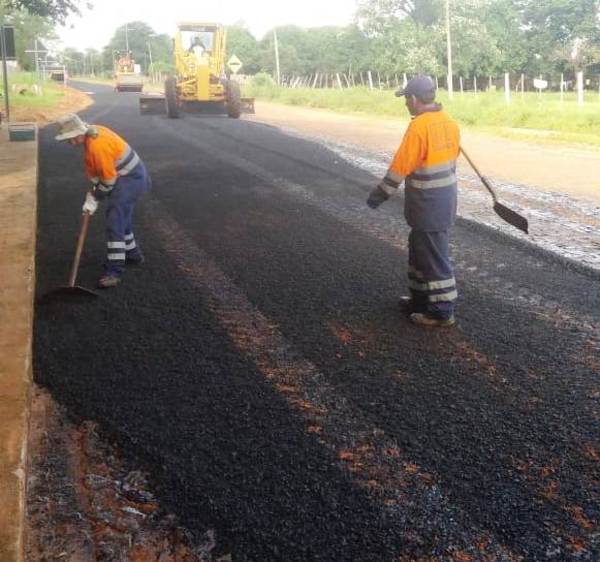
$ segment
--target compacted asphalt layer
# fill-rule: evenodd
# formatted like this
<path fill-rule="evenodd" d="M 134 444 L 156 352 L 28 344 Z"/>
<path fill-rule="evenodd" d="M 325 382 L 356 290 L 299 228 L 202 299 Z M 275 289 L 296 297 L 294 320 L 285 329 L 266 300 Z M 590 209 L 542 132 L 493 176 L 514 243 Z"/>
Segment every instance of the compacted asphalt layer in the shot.
<path fill-rule="evenodd" d="M 49 389 L 75 418 L 92 419 L 133 460 L 146 470 L 164 506 L 175 513 L 200 543 L 207 530 L 216 530 L 215 555 L 231 554 L 233 562 L 453 560 L 600 560 L 599 516 L 600 282 L 598 275 L 462 219 L 453 231 L 453 253 L 460 295 L 456 328 L 435 330 L 412 327 L 397 305 L 405 289 L 407 232 L 399 196 L 373 212 L 364 203 L 377 178 L 351 165 L 320 145 L 286 135 L 274 127 L 215 115 L 189 114 L 180 119 L 139 115 L 137 94 L 117 94 L 105 86 L 86 86 L 97 102 L 81 117 L 116 129 L 137 149 L 153 177 L 153 190 L 137 207 L 135 235 L 147 258 L 144 266 L 128 269 L 122 285 L 92 301 L 55 302 L 36 306 L 34 371 L 36 381 Z M 54 142 L 55 126 L 41 132 L 37 295 L 67 282 L 86 187 L 81 149 Z M 101 270 L 105 247 L 102 208 L 93 219 L 78 282 L 92 288 Z"/>

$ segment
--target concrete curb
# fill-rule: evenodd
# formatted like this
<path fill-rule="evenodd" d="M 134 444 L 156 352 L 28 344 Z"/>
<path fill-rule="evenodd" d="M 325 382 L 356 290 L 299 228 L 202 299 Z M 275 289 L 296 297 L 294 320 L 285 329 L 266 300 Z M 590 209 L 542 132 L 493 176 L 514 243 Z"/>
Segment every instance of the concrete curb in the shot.
<path fill-rule="evenodd" d="M 35 290 L 35 252 L 37 221 L 38 146 L 37 133 L 35 141 L 9 142 L 6 128 L 0 131 L 0 395 L 0 561 L 5 562 L 21 562 L 24 558 L 24 533 L 27 460 L 27 446 L 32 370 L 33 299 Z"/>

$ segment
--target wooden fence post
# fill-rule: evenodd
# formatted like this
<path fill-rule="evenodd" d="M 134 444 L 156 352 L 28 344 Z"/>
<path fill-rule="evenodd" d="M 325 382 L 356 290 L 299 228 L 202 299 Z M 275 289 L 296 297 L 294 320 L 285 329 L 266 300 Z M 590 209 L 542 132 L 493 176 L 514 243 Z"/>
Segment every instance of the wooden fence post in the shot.
<path fill-rule="evenodd" d="M 510 77 L 509 73 L 505 73 L 505 99 L 507 104 L 510 104 L 511 102 L 510 81 Z"/>
<path fill-rule="evenodd" d="M 582 107 L 584 104 L 584 83 L 583 76 L 584 76 L 582 71 L 578 71 L 577 74 L 577 82 L 578 102 L 578 106 Z"/>
<path fill-rule="evenodd" d="M 560 84 L 560 100 L 562 104 L 564 101 L 564 85 L 565 87 L 564 78 L 564 73 L 561 73 Z"/>

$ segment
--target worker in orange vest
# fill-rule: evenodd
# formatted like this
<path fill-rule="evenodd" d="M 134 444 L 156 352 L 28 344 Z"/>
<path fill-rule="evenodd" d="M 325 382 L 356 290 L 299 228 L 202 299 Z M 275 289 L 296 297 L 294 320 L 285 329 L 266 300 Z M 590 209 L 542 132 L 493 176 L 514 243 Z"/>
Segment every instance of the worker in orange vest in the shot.
<path fill-rule="evenodd" d="M 83 146 L 84 150 L 85 172 L 93 187 L 87 192 L 83 208 L 84 213 L 94 214 L 100 200 L 106 200 L 106 222 L 107 256 L 103 274 L 98 281 L 98 288 L 109 288 L 117 286 L 121 280 L 126 264 L 142 264 L 144 259 L 135 239 L 132 227 L 133 211 L 138 198 L 151 188 L 151 181 L 144 164 L 136 152 L 118 135 L 108 127 L 86 124 L 75 113 L 59 118 L 60 131 L 55 140 L 65 141 L 74 146 Z"/>
<path fill-rule="evenodd" d="M 367 203 L 371 208 L 376 208 L 398 190 L 401 183 L 405 182 L 404 203 L 404 215 L 411 229 L 409 236 L 409 259 L 408 278 L 410 297 L 403 297 L 401 304 L 409 314 L 412 322 L 418 325 L 438 327 L 454 325 L 454 312 L 457 296 L 456 283 L 449 255 L 449 230 L 454 223 L 456 215 L 457 195 L 456 161 L 459 155 L 460 135 L 458 126 L 435 100 L 435 84 L 428 76 L 417 76 L 409 81 L 404 88 L 397 91 L 396 96 L 404 96 L 406 106 L 413 117 L 385 177 L 370 194 Z"/>

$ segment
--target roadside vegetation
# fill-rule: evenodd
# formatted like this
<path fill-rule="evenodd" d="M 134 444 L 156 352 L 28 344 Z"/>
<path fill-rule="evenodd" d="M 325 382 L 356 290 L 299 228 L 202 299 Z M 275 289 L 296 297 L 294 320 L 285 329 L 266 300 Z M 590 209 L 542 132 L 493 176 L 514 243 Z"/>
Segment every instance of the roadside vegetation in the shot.
<path fill-rule="evenodd" d="M 451 101 L 445 90 L 439 90 L 438 99 L 451 114 L 463 125 L 517 138 L 530 138 L 588 144 L 600 147 L 600 100 L 597 92 L 588 92 L 585 105 L 580 108 L 577 103 L 577 93 L 565 92 L 562 102 L 560 93 L 511 93 L 511 105 L 507 105 L 503 92 L 495 91 L 455 93 Z M 395 97 L 392 90 L 369 90 L 366 86 L 343 89 L 323 89 L 278 87 L 267 75 L 259 76 L 245 88 L 245 94 L 261 99 L 291 105 L 329 109 L 334 111 L 404 119 L 409 119 L 403 101 Z"/>
<path fill-rule="evenodd" d="M 53 107 L 59 103 L 63 98 L 65 94 L 65 90 L 61 83 L 49 80 L 43 80 L 37 79 L 34 73 L 22 72 L 17 73 L 11 73 L 9 76 L 9 98 L 11 107 L 16 109 L 28 107 L 37 110 Z M 0 83 L 0 91 L 2 91 L 2 86 Z"/>

